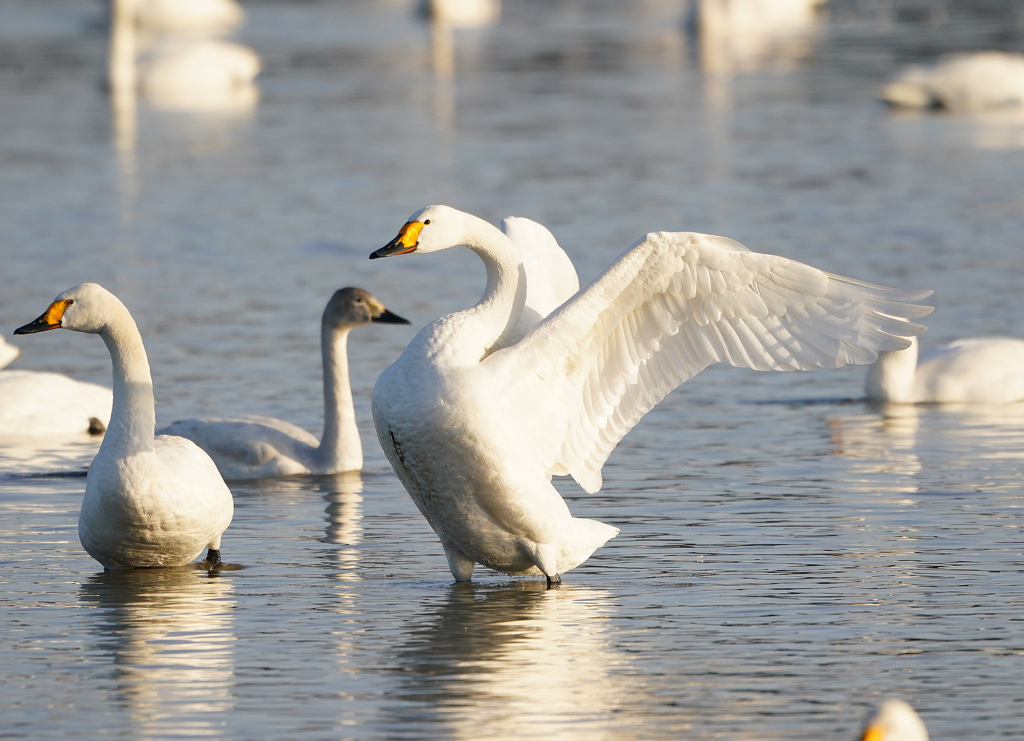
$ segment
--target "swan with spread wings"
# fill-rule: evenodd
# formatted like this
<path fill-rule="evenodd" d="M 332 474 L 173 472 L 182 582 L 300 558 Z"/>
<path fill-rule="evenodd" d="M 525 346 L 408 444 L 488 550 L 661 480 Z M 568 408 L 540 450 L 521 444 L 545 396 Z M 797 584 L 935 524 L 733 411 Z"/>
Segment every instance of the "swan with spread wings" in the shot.
<path fill-rule="evenodd" d="M 552 585 L 619 531 L 614 526 L 573 516 L 551 481 L 552 476 L 570 475 L 589 493 L 602 488 L 601 468 L 620 439 L 671 390 L 717 361 L 758 370 L 807 370 L 873 362 L 880 351 L 903 348 L 924 328 L 910 321 L 927 315 L 932 309 L 910 303 L 927 297 L 929 291 L 901 291 L 842 278 L 785 258 L 752 252 L 732 240 L 703 234 L 659 232 L 641 238 L 584 288 L 567 297 L 564 255 L 553 240 L 524 251 L 523 238 L 447 206 L 430 206 L 414 214 L 391 243 L 371 254 L 371 258 L 465 246 L 480 256 L 487 270 L 487 286 L 481 299 L 474 307 L 442 317 L 422 329 L 398 360 L 380 375 L 373 392 L 372 409 L 379 440 L 396 473 L 442 543 L 454 579 L 470 581 L 476 563 L 509 574 L 544 575 Z M 558 284 L 560 301 L 535 302 L 536 290 Z"/>

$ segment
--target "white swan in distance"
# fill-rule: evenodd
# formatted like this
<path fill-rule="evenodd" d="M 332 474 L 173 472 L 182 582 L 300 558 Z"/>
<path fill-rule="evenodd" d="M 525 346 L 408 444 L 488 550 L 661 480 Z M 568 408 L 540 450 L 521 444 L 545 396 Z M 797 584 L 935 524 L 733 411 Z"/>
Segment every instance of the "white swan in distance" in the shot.
<path fill-rule="evenodd" d="M 134 15 L 136 24 L 143 29 L 156 32 L 191 33 L 224 33 L 235 29 L 245 22 L 245 11 L 235 0 L 135 0 Z"/>
<path fill-rule="evenodd" d="M 197 38 L 185 35 L 148 37 L 137 34 L 134 21 L 137 0 L 114 0 L 111 10 L 110 45 L 108 59 L 107 79 L 114 103 L 134 117 L 134 97 L 137 91 L 154 107 L 170 111 L 193 112 L 230 112 L 251 110 L 260 98 L 258 88 L 253 82 L 261 67 L 259 56 L 248 47 L 214 38 Z"/>
<path fill-rule="evenodd" d="M 570 473 L 588 493 L 602 486 L 601 467 L 617 443 L 666 393 L 710 364 L 721 361 L 761 370 L 795 370 L 872 363 L 880 350 L 898 349 L 924 328 L 907 321 L 928 314 L 931 308 L 906 304 L 929 295 L 929 291 L 898 291 L 838 277 L 784 258 L 754 253 L 729 239 L 690 233 L 653 233 L 643 237 L 596 278 L 516 342 L 514 338 L 534 273 L 522 260 L 514 242 L 488 222 L 445 206 L 432 206 L 415 213 L 392 242 L 372 254 L 373 258 L 466 245 L 484 261 L 488 278 L 484 295 L 475 307 L 440 318 L 420 331 L 398 360 L 378 377 L 371 402 L 378 439 L 402 483 L 439 537 L 456 581 L 471 580 L 475 562 L 508 574 L 544 575 L 553 584 L 618 532 L 617 528 L 589 519 L 574 518 L 549 479 Z"/>
<path fill-rule="evenodd" d="M 16 370 L 0 370 L 0 436 L 32 436 L 75 435 L 83 433 L 100 434 L 105 430 L 110 418 L 112 393 L 110 389 L 93 383 L 78 381 L 57 373 L 42 371 Z M 21 354 L 18 348 L 0 339 L 0 368 L 4 368 Z"/>
<path fill-rule="evenodd" d="M 970 54 L 956 54 L 942 58 L 933 66 L 910 65 L 882 88 L 881 98 L 892 106 L 911 108 L 941 108 L 964 112 L 996 108 L 1016 107 L 1024 105 L 1024 55 L 1015 53 L 983 52 Z"/>
<path fill-rule="evenodd" d="M 261 68 L 260 58 L 252 49 L 238 44 L 215 39 L 184 39 L 171 38 L 154 43 L 139 54 L 136 62 L 139 92 L 152 104 L 159 108 L 190 111 L 247 110 L 253 107 L 259 98 L 258 89 L 253 83 Z"/>
<path fill-rule="evenodd" d="M 322 440 L 318 440 L 307 431 L 282 420 L 260 416 L 190 419 L 177 421 L 159 431 L 163 434 L 176 435 L 192 440 L 210 455 L 225 479 L 235 480 L 303 475 L 321 475 L 361 470 L 363 461 L 362 449 L 353 405 L 347 356 L 347 339 L 351 330 L 372 323 L 409 324 L 406 320 L 391 312 L 367 291 L 350 287 L 336 291 L 324 309 L 321 325 L 325 416 Z"/>
<path fill-rule="evenodd" d="M 501 0 L 422 0 L 419 6 L 419 12 L 433 23 L 439 24 L 452 28 L 479 28 L 491 25 L 499 20 L 501 13 Z"/>
<path fill-rule="evenodd" d="M 871 401 L 894 403 L 1004 403 L 1024 400 L 1024 340 L 1005 338 L 981 338 L 961 339 L 929 350 L 919 355 L 918 343 L 916 337 L 906 349 L 880 353 L 879 359 L 869 370 L 866 381 L 866 396 Z"/>
<path fill-rule="evenodd" d="M 929 741 L 929 736 L 925 725 L 913 707 L 901 700 L 891 699 L 882 703 L 866 722 L 861 737 L 861 741 Z"/>
<path fill-rule="evenodd" d="M 89 469 L 79 520 L 79 536 L 84 549 L 106 568 L 177 566 L 188 564 L 208 547 L 207 564 L 219 565 L 221 537 L 233 517 L 233 498 L 211 459 L 190 441 L 178 437 L 154 436 L 155 414 L 152 381 L 148 359 L 137 325 L 122 302 L 99 285 L 86 283 L 60 293 L 38 319 L 16 330 L 14 334 L 31 334 L 60 328 L 100 335 L 110 352 L 113 369 L 113 410 L 106 435 Z"/>

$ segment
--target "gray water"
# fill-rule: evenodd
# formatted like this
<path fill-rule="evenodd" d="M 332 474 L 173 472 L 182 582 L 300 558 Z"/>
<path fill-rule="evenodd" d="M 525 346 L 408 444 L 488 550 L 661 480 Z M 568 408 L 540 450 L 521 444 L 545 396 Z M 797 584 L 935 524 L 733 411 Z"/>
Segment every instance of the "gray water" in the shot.
<path fill-rule="evenodd" d="M 431 32 L 408 2 L 248 2 L 249 23 L 234 36 L 263 59 L 259 103 L 248 112 L 183 114 L 138 101 L 134 132 L 115 118 L 100 84 L 106 49 L 101 6 L 89 0 L 5 0 L 0 6 L 0 325 L 5 333 L 39 315 L 57 292 L 87 279 L 120 295 L 139 322 L 153 367 L 160 424 L 199 414 L 264 413 L 320 429 L 319 314 L 334 288 L 364 286 L 413 325 L 355 332 L 349 352 L 367 463 L 362 475 L 233 484 L 236 512 L 222 549 L 233 570 L 106 574 L 81 550 L 75 529 L 86 469 L 97 440 L 0 440 L 0 736 L 7 738 L 524 738 L 853 739 L 865 710 L 885 697 L 900 696 L 917 706 L 935 739 L 1024 738 L 1024 408 L 879 409 L 860 402 L 864 370 L 769 375 L 715 366 L 676 391 L 625 438 L 604 468 L 605 486 L 596 496 L 560 482 L 573 513 L 618 525 L 622 532 L 550 592 L 540 582 L 479 571 L 473 585 L 453 585 L 439 544 L 402 489 L 374 441 L 367 402 L 374 379 L 426 322 L 477 300 L 485 275 L 469 251 L 368 262 L 420 206 L 445 202 L 494 221 L 514 213 L 548 225 L 587 280 L 640 235 L 658 229 L 713 232 L 861 280 L 936 290 L 925 346 L 966 335 L 1017 335 L 1024 260 L 1024 116 L 895 115 L 873 100 L 878 86 L 897 66 L 957 49 L 1024 49 L 1024 12 L 1015 1 L 838 0 L 803 33 L 703 45 L 686 30 L 684 5 L 674 0 L 506 0 L 498 25 Z M 24 356 L 15 364 L 109 384 L 109 358 L 96 337 L 54 333 L 17 339 Z"/>

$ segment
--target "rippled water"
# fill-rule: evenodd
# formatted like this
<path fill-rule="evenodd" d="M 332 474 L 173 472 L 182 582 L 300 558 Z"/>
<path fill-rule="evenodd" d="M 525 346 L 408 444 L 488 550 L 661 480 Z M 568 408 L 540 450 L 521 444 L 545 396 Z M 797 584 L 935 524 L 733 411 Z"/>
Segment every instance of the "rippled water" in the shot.
<path fill-rule="evenodd" d="M 316 429 L 321 424 L 318 315 L 335 287 L 365 286 L 414 326 L 361 329 L 349 347 L 368 466 L 362 475 L 235 484 L 236 515 L 222 548 L 235 570 L 103 574 L 77 543 L 77 512 L 95 440 L 0 440 L 0 661 L 4 676 L 0 735 L 11 738 L 485 738 L 853 738 L 866 707 L 894 694 L 918 707 L 935 738 L 1020 738 L 1024 727 L 1024 541 L 1022 532 L 1024 408 L 880 409 L 860 403 L 863 369 L 813 374 L 763 374 L 713 367 L 670 396 L 624 440 L 605 467 L 605 488 L 592 497 L 563 482 L 573 512 L 623 529 L 557 589 L 481 571 L 473 585 L 453 586 L 440 547 L 374 444 L 367 402 L 374 378 L 426 321 L 476 300 L 484 275 L 469 253 L 367 262 L 419 206 L 443 201 L 493 220 L 515 213 L 548 224 L 587 279 L 642 233 L 658 229 L 706 230 L 864 280 L 937 290 L 925 345 L 975 333 L 1017 335 L 1024 252 L 1024 120 L 1016 116 L 893 115 L 872 100 L 879 83 L 898 65 L 957 49 L 1024 49 L 1024 16 L 1015 2 L 832 1 L 830 12 L 796 35 L 749 34 L 701 43 L 685 30 L 683 4 L 667 0 L 506 0 L 500 24 L 473 30 L 429 30 L 406 2 L 252 2 L 237 40 L 258 51 L 264 66 L 256 108 L 204 114 L 167 111 L 140 99 L 133 125 L 115 117 L 99 84 L 107 47 L 99 6 L 86 0 L 12 0 L 0 6 L 0 325 L 6 332 L 38 315 L 58 291 L 84 280 L 100 281 L 123 299 L 139 321 L 153 365 L 160 423 L 200 413 L 267 413 Z M 109 359 L 95 337 L 53 333 L 21 339 L 18 365 L 109 383 Z"/>

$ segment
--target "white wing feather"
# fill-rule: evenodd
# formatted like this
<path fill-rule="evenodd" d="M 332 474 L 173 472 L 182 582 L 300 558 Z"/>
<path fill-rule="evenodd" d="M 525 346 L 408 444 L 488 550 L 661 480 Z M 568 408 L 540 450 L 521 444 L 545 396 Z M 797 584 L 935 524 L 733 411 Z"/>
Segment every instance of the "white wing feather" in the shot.
<path fill-rule="evenodd" d="M 529 219 L 520 217 L 508 217 L 502 221 L 500 227 L 516 248 L 522 260 L 526 278 L 527 292 L 524 308 L 520 316 L 515 330 L 504 345 L 514 344 L 524 336 L 541 320 L 572 297 L 579 290 L 579 280 L 571 260 L 558 244 L 556 239 L 546 227 Z"/>
<path fill-rule="evenodd" d="M 874 362 L 878 351 L 903 348 L 910 343 L 905 338 L 925 329 L 907 320 L 926 316 L 932 308 L 904 303 L 925 298 L 931 291 L 901 291 L 854 281 L 781 257 L 751 252 L 732 240 L 702 234 L 658 232 L 642 238 L 580 292 L 515 345 L 484 361 L 509 364 L 510 378 L 526 379 L 522 391 L 536 396 L 537 388 L 529 379 L 538 379 L 552 396 L 548 414 L 536 415 L 536 436 L 552 444 L 544 452 L 549 475 L 571 474 L 586 491 L 593 493 L 602 487 L 601 467 L 620 439 L 665 395 L 709 365 L 719 362 L 760 370 L 802 370 Z"/>

